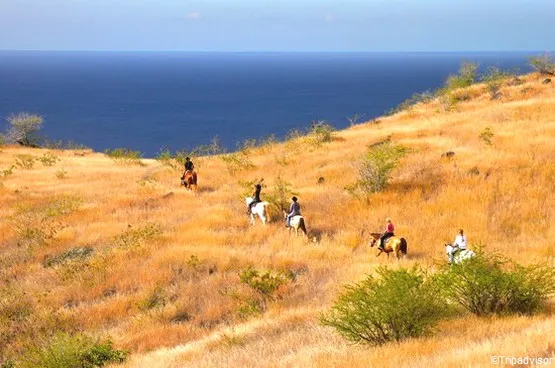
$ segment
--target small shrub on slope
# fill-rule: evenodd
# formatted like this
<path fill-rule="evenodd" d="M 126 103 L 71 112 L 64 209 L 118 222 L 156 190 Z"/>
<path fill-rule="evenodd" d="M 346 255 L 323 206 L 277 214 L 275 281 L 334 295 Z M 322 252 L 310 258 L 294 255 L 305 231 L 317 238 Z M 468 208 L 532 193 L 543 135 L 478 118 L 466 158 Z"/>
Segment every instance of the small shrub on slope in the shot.
<path fill-rule="evenodd" d="M 354 184 L 345 188 L 355 196 L 362 194 L 366 195 L 383 190 L 387 185 L 390 179 L 391 173 L 398 165 L 402 157 L 406 156 L 407 150 L 405 147 L 392 143 L 389 139 L 376 145 L 371 146 L 364 157 L 359 163 L 357 169 L 359 176 L 359 180 Z"/>
<path fill-rule="evenodd" d="M 349 341 L 374 345 L 381 345 L 391 341 L 399 341 L 407 338 L 420 336 L 429 333 L 446 312 L 446 307 L 439 297 L 439 293 L 434 284 L 427 280 L 426 276 L 419 268 L 393 270 L 386 268 L 380 268 L 376 271 L 379 277 L 369 276 L 362 282 L 347 286 L 336 302 L 326 314 L 321 317 L 321 323 L 332 327 Z"/>

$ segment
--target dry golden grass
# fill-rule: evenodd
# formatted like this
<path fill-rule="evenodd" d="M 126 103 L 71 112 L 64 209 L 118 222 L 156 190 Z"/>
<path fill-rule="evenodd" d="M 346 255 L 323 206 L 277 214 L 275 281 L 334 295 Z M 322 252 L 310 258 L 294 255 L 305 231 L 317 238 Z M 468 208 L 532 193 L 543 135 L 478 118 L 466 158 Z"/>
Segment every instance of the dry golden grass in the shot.
<path fill-rule="evenodd" d="M 545 261 L 553 263 L 555 244 L 555 89 L 530 74 L 522 85 L 503 87 L 501 99 L 492 101 L 484 86 L 472 86 L 471 98 L 446 113 L 438 102 L 415 106 L 408 111 L 338 132 L 334 141 L 317 146 L 300 139 L 297 149 L 290 141 L 254 149 L 250 157 L 256 167 L 230 175 L 220 157 L 198 157 L 199 191 L 193 194 L 179 187 L 179 174 L 153 160 L 143 160 L 144 165 L 118 165 L 103 154 L 86 151 L 50 151 L 62 160 L 49 168 L 36 161 L 32 169 L 15 168 L 12 174 L 0 179 L 0 290 L 27 323 L 1 327 L 4 355 L 15 358 L 40 332 L 44 335 L 54 328 L 85 331 L 94 335 L 111 335 L 117 345 L 134 353 L 125 366 L 134 367 L 338 367 L 490 366 L 490 355 L 555 356 L 555 319 L 551 311 L 534 317 L 480 319 L 467 315 L 441 323 L 435 336 L 374 348 L 351 346 L 316 321 L 319 313 L 326 310 L 343 284 L 359 280 L 379 265 L 408 266 L 417 263 L 430 267 L 444 257 L 444 242 L 452 241 L 458 228 L 464 228 L 472 245 L 482 244 L 522 263 Z M 268 225 L 249 226 L 239 181 L 263 177 L 270 190 L 279 176 L 287 181 L 298 195 L 310 234 L 320 240 L 316 244 L 287 234 L 279 215 Z M 395 173 L 389 187 L 366 202 L 351 198 L 343 188 L 357 179 L 354 165 L 369 145 L 389 137 L 412 150 Z M 241 318 L 237 312 L 252 293 L 239 279 L 239 272 L 251 266 L 260 270 L 290 270 L 299 274 L 295 282 L 283 286 L 262 315 Z M 398 234 L 408 239 L 409 257 L 401 262 L 376 256 L 360 230 L 380 231 L 386 216 L 392 218 Z M 43 156 L 45 150 L 5 146 L 0 148 L 0 171 L 9 168 L 19 155 Z M 45 261 L 76 247 L 92 247 L 90 257 L 46 267 Z M 487 126 L 495 133 L 489 146 L 479 135 Z M 21 226 L 41 230 L 39 238 L 21 232 Z M 441 158 L 442 152 L 455 151 L 452 159 Z M 63 213 L 44 215 L 61 205 Z M 68 206 L 66 198 L 73 198 L 76 207 Z"/>

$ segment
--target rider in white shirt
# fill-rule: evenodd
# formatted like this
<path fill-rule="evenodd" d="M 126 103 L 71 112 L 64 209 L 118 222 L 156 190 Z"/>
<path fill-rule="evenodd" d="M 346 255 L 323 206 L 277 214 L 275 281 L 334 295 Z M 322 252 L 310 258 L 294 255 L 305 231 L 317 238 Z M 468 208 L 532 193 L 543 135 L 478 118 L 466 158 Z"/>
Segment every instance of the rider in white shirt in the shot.
<path fill-rule="evenodd" d="M 459 233 L 456 237 L 454 242 L 452 246 L 452 249 L 450 253 L 448 253 L 450 263 L 453 263 L 455 253 L 460 250 L 466 250 L 467 246 L 467 240 L 465 235 L 464 234 L 463 229 L 459 229 Z"/>
<path fill-rule="evenodd" d="M 467 241 L 466 237 L 463 232 L 463 229 L 459 229 L 459 234 L 457 235 L 453 244 L 453 247 L 458 248 L 461 250 L 466 250 L 467 246 Z"/>

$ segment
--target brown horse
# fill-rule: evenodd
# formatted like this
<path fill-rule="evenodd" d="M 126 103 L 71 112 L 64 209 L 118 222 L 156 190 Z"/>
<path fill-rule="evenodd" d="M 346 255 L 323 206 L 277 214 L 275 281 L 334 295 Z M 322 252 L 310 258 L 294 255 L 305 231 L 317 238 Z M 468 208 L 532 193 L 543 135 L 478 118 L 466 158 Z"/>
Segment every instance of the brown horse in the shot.
<path fill-rule="evenodd" d="M 394 252 L 397 258 L 400 259 L 400 252 L 405 257 L 407 253 L 407 241 L 403 238 L 401 238 L 394 236 L 387 239 L 384 245 L 384 250 L 380 250 L 377 256 L 379 256 L 384 251 L 389 257 L 389 253 Z M 379 233 L 371 233 L 372 240 L 370 246 L 373 247 L 383 234 Z"/>
<path fill-rule="evenodd" d="M 196 172 L 190 170 L 186 170 L 182 176 L 181 179 L 181 184 L 186 188 L 190 190 L 194 190 L 197 189 L 197 177 Z"/>

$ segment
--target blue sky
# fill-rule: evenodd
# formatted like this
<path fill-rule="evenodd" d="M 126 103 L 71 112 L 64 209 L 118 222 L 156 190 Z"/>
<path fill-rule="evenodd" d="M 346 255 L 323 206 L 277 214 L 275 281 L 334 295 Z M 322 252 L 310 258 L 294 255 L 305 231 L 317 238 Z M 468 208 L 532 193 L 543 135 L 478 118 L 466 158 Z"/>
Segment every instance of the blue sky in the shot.
<path fill-rule="evenodd" d="M 278 1 L 258 0 L 5 0 L 0 0 L 0 49 L 17 50 L 23 49 L 42 50 L 191 50 L 214 51 L 411 51 L 524 50 L 553 51 L 555 47 L 554 28 L 555 0 L 284 0 Z"/>

